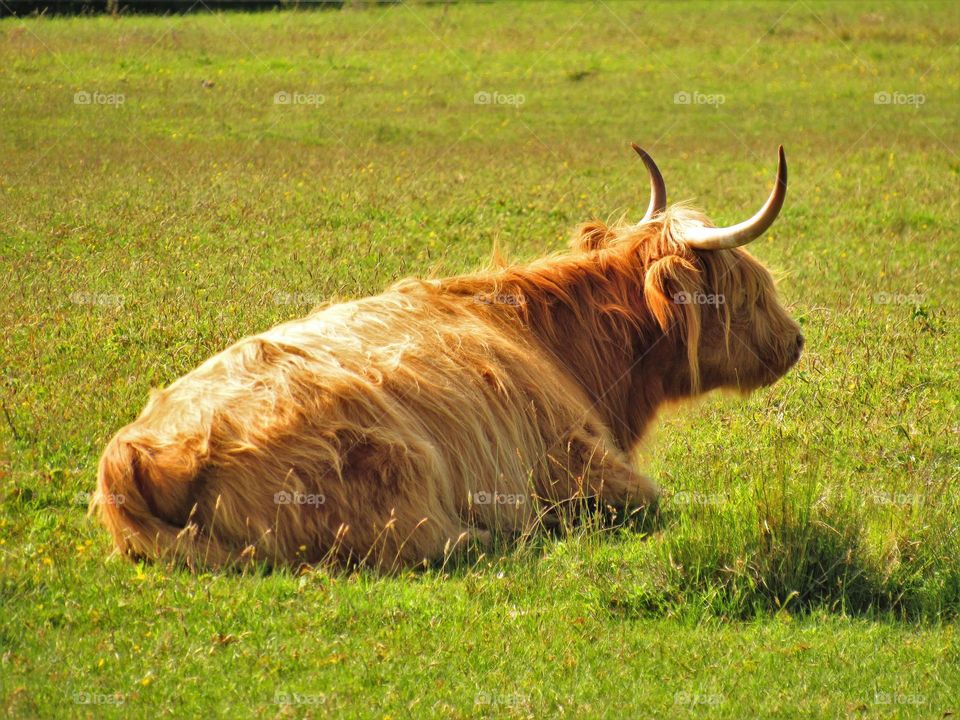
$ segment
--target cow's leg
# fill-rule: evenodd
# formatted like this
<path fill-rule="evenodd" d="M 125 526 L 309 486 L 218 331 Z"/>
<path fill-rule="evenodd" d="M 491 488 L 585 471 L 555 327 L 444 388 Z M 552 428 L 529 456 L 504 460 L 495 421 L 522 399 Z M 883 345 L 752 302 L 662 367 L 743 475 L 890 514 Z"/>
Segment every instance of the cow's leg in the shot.
<path fill-rule="evenodd" d="M 549 495 L 554 499 L 559 500 L 583 498 L 617 508 L 649 507 L 655 504 L 659 494 L 659 490 L 653 480 L 633 469 L 627 457 L 609 441 L 584 429 L 579 429 L 567 434 L 562 452 L 551 455 L 553 487 Z"/>

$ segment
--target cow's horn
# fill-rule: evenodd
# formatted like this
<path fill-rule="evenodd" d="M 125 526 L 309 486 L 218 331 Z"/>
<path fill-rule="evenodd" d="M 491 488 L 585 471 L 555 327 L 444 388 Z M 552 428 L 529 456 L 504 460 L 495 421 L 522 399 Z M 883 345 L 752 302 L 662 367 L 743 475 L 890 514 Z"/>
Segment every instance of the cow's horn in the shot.
<path fill-rule="evenodd" d="M 646 222 L 666 209 L 666 190 L 663 178 L 657 166 L 651 157 L 635 143 L 631 143 L 631 147 L 641 158 L 647 169 L 650 179 L 650 197 L 648 207 L 640 223 Z"/>
<path fill-rule="evenodd" d="M 770 227 L 777 217 L 786 197 L 787 181 L 787 167 L 782 144 L 779 151 L 776 183 L 766 203 L 752 218 L 733 226 L 720 228 L 702 227 L 691 228 L 684 234 L 683 241 L 689 247 L 706 250 L 726 249 L 742 246 L 756 239 Z"/>

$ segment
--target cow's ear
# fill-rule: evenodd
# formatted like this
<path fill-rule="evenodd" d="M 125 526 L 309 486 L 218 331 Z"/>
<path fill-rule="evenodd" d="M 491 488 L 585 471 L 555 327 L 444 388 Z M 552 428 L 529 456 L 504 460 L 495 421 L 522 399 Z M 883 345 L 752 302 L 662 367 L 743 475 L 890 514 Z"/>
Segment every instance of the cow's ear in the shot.
<path fill-rule="evenodd" d="M 696 302 L 701 291 L 700 275 L 696 267 L 686 259 L 671 254 L 655 262 L 646 270 L 644 286 L 644 297 L 649 311 L 663 330 L 667 331 L 676 324 L 682 325 L 681 332 L 685 335 L 698 327 L 699 314 Z"/>
<path fill-rule="evenodd" d="M 699 301 L 703 292 L 700 272 L 691 262 L 678 256 L 668 256 L 653 263 L 646 271 L 644 285 L 644 297 L 649 311 L 664 332 L 676 334 L 685 344 L 692 392 L 697 392 L 700 386 L 699 355 L 699 345 L 701 333 L 701 321 Z"/>

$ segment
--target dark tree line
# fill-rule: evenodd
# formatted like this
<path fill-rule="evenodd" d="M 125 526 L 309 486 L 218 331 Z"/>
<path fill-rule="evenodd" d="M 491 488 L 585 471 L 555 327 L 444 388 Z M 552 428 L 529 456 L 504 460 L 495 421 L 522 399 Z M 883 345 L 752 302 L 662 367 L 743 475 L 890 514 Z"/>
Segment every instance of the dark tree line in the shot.
<path fill-rule="evenodd" d="M 299 8 L 308 9 L 339 9 L 345 5 L 359 5 L 394 4 L 400 0 L 211 0 L 0 0 L 0 17 L 13 15 L 22 17 L 36 15 L 132 14 L 142 13 L 157 14 L 178 14 L 224 10 L 239 10 L 258 11 Z"/>

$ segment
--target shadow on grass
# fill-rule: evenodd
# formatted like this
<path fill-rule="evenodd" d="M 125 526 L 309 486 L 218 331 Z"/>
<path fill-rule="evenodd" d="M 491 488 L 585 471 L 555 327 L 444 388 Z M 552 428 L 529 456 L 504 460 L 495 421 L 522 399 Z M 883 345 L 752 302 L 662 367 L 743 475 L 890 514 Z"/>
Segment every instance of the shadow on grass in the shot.
<path fill-rule="evenodd" d="M 599 612 L 623 619 L 678 617 L 744 620 L 787 612 L 792 614 L 829 613 L 910 622 L 938 622 L 960 618 L 960 571 L 942 559 L 944 547 L 930 547 L 899 563 L 885 563 L 867 554 L 863 527 L 847 510 L 830 515 L 818 511 L 779 508 L 775 514 L 758 507 L 756 518 L 735 507 L 713 517 L 691 518 L 688 511 L 670 506 L 625 512 L 585 504 L 555 521 L 538 523 L 525 533 L 495 536 L 489 546 L 469 544 L 450 553 L 443 561 L 387 572 L 360 565 L 322 564 L 280 569 L 265 563 L 249 563 L 228 573 L 239 576 L 318 574 L 338 577 L 405 578 L 414 583 L 430 580 L 454 581 L 502 571 L 532 583 L 548 583 L 559 592 L 575 592 Z M 745 519 L 753 523 L 749 530 L 744 527 Z"/>
<path fill-rule="evenodd" d="M 863 527 L 844 512 L 832 517 L 816 513 L 759 514 L 754 532 L 738 534 L 730 530 L 737 524 L 718 519 L 703 532 L 674 534 L 679 514 L 667 511 L 660 518 L 665 531 L 655 551 L 642 554 L 628 572 L 616 576 L 600 571 L 593 579 L 598 605 L 621 617 L 661 617 L 671 615 L 708 615 L 741 620 L 784 612 L 800 615 L 819 612 L 907 621 L 944 621 L 960 617 L 960 576 L 955 565 L 947 564 L 936 546 L 916 550 L 907 563 L 872 557 L 867 552 Z"/>

